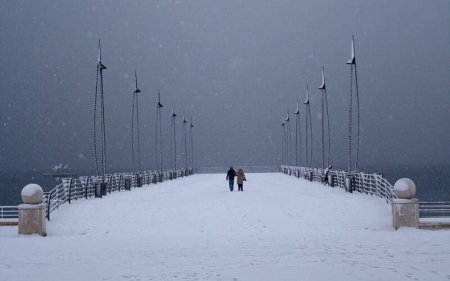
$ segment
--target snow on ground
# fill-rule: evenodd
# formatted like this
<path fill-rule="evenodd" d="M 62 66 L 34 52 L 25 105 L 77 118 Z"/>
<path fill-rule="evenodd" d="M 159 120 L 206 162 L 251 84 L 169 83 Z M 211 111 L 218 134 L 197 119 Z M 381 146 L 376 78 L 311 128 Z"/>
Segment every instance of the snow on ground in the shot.
<path fill-rule="evenodd" d="M 404 228 L 393 230 L 390 206 L 382 199 L 360 194 L 349 194 L 340 189 L 328 187 L 281 174 L 248 174 L 243 192 L 229 192 L 224 174 L 204 174 L 108 195 L 102 199 L 80 200 L 62 206 L 52 214 L 52 220 L 47 224 L 48 236 L 17 236 L 17 227 L 0 227 L 0 280 L 46 280 L 121 280 L 125 281 L 150 280 L 384 280 L 450 280 L 450 230 L 435 231 Z"/>

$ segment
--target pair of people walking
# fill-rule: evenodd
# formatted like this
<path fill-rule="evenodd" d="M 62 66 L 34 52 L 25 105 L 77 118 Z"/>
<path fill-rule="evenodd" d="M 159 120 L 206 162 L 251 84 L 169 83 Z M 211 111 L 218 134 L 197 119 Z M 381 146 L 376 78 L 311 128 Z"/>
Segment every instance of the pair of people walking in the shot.
<path fill-rule="evenodd" d="M 234 178 L 237 177 L 238 191 L 243 191 L 243 182 L 246 181 L 246 178 L 244 173 L 242 169 L 240 168 L 239 167 L 237 174 L 233 167 L 231 166 L 227 173 L 226 181 L 227 180 L 229 181 L 229 185 L 230 191 L 233 191 L 234 185 Z"/>

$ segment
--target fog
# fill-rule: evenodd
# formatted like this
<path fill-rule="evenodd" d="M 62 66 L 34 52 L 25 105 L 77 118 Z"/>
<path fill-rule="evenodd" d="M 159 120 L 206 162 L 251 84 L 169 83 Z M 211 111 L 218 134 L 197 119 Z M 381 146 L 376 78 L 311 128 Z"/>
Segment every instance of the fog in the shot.
<path fill-rule="evenodd" d="M 328 0 L 284 1 L 249 0 L 210 1 L 50 1 L 0 1 L 0 169 L 5 170 L 48 170 L 57 163 L 66 163 L 75 169 L 94 171 L 93 158 L 92 127 L 98 39 L 102 42 L 102 61 L 109 68 L 104 71 L 108 166 L 108 171 L 131 170 L 131 110 L 135 69 L 139 76 L 142 168 L 155 167 L 154 143 L 157 91 L 162 91 L 164 136 L 167 142 L 169 135 L 171 106 L 178 114 L 178 133 L 181 134 L 181 118 L 184 113 L 194 121 L 195 165 L 200 166 L 249 165 L 278 165 L 281 160 L 281 119 L 287 110 L 294 111 L 296 100 L 305 98 L 305 86 L 309 84 L 314 137 L 314 166 L 320 166 L 320 91 L 321 67 L 325 66 L 330 114 L 333 166 L 345 169 L 347 158 L 347 133 L 350 69 L 345 63 L 350 57 L 351 36 L 355 35 L 361 110 L 361 136 L 360 167 L 448 165 L 450 156 L 450 2 L 446 0 L 425 1 L 413 0 L 387 1 Z M 166 157 L 164 165 L 168 166 L 168 142 L 164 149 Z"/>

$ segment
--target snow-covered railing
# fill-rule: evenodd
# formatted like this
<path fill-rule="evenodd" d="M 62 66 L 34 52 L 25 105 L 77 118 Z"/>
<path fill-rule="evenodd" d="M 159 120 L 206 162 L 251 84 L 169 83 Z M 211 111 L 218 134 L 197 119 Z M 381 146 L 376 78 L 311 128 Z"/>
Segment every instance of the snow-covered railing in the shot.
<path fill-rule="evenodd" d="M 341 187 L 350 192 L 355 191 L 377 196 L 382 198 L 389 202 L 393 199 L 397 198 L 393 191 L 393 187 L 381 174 L 362 172 L 354 172 L 348 173 L 347 171 L 330 169 L 328 172 L 328 179 L 325 181 L 325 172 L 327 171 L 320 168 L 312 168 L 293 166 L 281 166 L 281 172 L 285 174 L 292 175 L 312 181 L 320 182 L 327 182 L 328 185 Z"/>
<path fill-rule="evenodd" d="M 0 220 L 9 220 L 18 219 L 18 206 L 0 206 Z"/>
<path fill-rule="evenodd" d="M 450 201 L 436 201 L 434 202 L 421 202 L 419 203 L 419 207 L 420 217 L 450 217 Z"/>
<path fill-rule="evenodd" d="M 141 187 L 148 184 L 162 182 L 166 180 L 170 180 L 194 174 L 194 169 L 178 169 L 180 170 L 146 171 L 135 173 L 123 173 L 107 174 L 104 179 L 102 176 L 82 176 L 75 178 L 63 178 L 61 183 L 48 192 L 45 192 L 43 202 L 46 206 L 46 217 L 50 221 L 50 213 L 63 204 L 67 202 L 70 204 L 72 200 L 76 200 L 82 198 L 101 197 L 109 193 L 118 191 L 129 190 L 132 188 Z"/>

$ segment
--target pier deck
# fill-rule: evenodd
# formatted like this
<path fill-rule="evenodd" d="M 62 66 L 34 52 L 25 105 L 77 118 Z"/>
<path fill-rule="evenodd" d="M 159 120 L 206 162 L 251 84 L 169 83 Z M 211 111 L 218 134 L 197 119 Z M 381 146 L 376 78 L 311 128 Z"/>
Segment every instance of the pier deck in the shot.
<path fill-rule="evenodd" d="M 48 237 L 17 236 L 17 227 L 12 226 L 0 228 L 0 279 L 9 280 L 119 280 L 365 280 L 447 280 L 450 276 L 450 230 L 433 231 L 410 228 L 393 229 L 390 205 L 380 198 L 361 194 L 350 194 L 339 188 L 333 188 L 277 173 L 267 174 L 247 174 L 248 181 L 244 183 L 244 192 L 229 192 L 224 174 L 203 174 L 111 194 L 100 200 L 82 200 L 60 206 L 47 225 Z"/>

